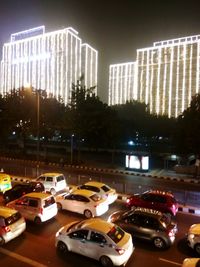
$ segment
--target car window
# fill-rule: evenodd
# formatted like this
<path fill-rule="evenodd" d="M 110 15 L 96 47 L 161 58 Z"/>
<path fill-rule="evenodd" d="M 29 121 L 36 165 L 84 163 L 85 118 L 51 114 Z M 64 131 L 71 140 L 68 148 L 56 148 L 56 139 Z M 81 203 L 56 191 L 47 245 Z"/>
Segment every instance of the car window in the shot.
<path fill-rule="evenodd" d="M 124 232 L 119 226 L 115 225 L 112 227 L 112 229 L 106 234 L 116 243 L 118 243 L 123 237 L 125 233 Z"/>
<path fill-rule="evenodd" d="M 66 194 L 65 199 L 71 200 L 74 200 L 75 199 L 75 195 L 73 194 L 69 195 L 67 195 Z"/>
<path fill-rule="evenodd" d="M 82 239 L 80 240 L 84 239 L 87 239 L 88 233 L 90 231 L 86 230 L 78 230 L 74 232 L 70 234 L 69 233 L 69 237 L 73 239 Z"/>
<path fill-rule="evenodd" d="M 45 181 L 45 177 L 43 176 L 41 176 L 36 180 L 41 181 Z"/>
<path fill-rule="evenodd" d="M 84 189 L 96 192 L 98 192 L 96 193 L 100 192 L 100 189 L 97 187 L 89 185 L 82 185 L 81 184 L 80 189 Z"/>
<path fill-rule="evenodd" d="M 97 202 L 101 200 L 101 196 L 97 194 L 93 194 L 95 195 L 90 196 L 90 200 L 91 199 L 95 202 Z"/>
<path fill-rule="evenodd" d="M 57 177 L 57 182 L 59 182 L 65 180 L 65 177 L 62 175 L 61 175 Z"/>
<path fill-rule="evenodd" d="M 161 195 L 157 195 L 156 197 L 155 195 L 155 201 L 160 203 L 164 203 L 163 204 L 167 202 L 166 199 L 166 197 Z"/>
<path fill-rule="evenodd" d="M 144 227 L 146 227 L 152 229 L 158 229 L 159 225 L 158 221 L 154 218 L 150 217 L 146 217 L 145 219 L 144 217 L 144 222 L 143 223 Z"/>
<path fill-rule="evenodd" d="M 100 188 L 102 188 L 104 192 L 106 192 L 110 191 L 110 187 L 106 185 L 104 185 Z"/>
<path fill-rule="evenodd" d="M 124 218 L 126 222 L 131 223 L 135 225 L 139 225 L 140 223 L 139 216 L 137 214 L 134 214 L 130 215 Z"/>
<path fill-rule="evenodd" d="M 171 222 L 171 217 L 168 216 L 164 214 L 163 215 L 160 219 L 160 221 L 164 228 L 165 227 L 166 228 Z"/>
<path fill-rule="evenodd" d="M 27 206 L 28 204 L 28 198 L 26 197 L 22 197 L 24 198 L 21 198 L 17 200 L 16 200 L 15 204 L 18 205 L 22 205 Z"/>
<path fill-rule="evenodd" d="M 50 197 L 44 200 L 44 208 L 48 207 L 49 206 L 50 206 L 55 203 L 55 200 L 53 196 L 51 197 Z"/>
<path fill-rule="evenodd" d="M 106 243 L 106 240 L 104 236 L 103 235 L 96 232 L 93 232 L 92 230 L 91 234 L 90 239 L 92 242 L 99 243 L 99 244 Z"/>
<path fill-rule="evenodd" d="M 21 215 L 19 212 L 18 212 L 14 213 L 14 214 L 10 216 L 5 219 L 5 225 L 8 226 L 19 220 L 22 216 Z"/>
<path fill-rule="evenodd" d="M 32 207 L 38 207 L 38 200 L 34 199 L 29 199 L 29 206 Z"/>
<path fill-rule="evenodd" d="M 145 193 L 141 195 L 141 199 L 145 200 L 143 201 L 147 201 L 151 202 L 155 201 L 155 197 L 151 194 L 149 194 Z"/>
<path fill-rule="evenodd" d="M 74 200 L 81 202 L 89 202 L 89 199 L 87 197 L 80 195 L 74 195 Z"/>
<path fill-rule="evenodd" d="M 46 181 L 49 182 L 53 182 L 53 177 L 46 177 Z"/>

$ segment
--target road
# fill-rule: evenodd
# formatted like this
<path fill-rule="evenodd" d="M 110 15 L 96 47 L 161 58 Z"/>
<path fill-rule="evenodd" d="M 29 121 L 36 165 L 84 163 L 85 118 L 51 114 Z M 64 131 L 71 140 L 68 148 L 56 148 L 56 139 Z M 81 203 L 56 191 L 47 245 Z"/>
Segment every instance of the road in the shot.
<path fill-rule="evenodd" d="M 100 267 L 99 263 L 85 257 L 73 253 L 69 253 L 64 256 L 57 254 L 54 243 L 56 231 L 65 224 L 74 221 L 83 219 L 83 216 L 74 213 L 63 211 L 58 213 L 55 219 L 52 220 L 37 227 L 33 222 L 27 222 L 27 228 L 24 234 L 1 247 L 0 248 L 0 258 L 1 266 L 11 267 L 15 266 L 16 267 L 32 266 L 43 267 L 47 266 L 50 267 L 75 267 L 80 266 L 84 267 L 88 266 L 93 267 Z M 161 251 L 153 248 L 151 243 L 144 241 L 133 239 L 136 248 L 131 258 L 126 266 L 129 267 L 142 267 L 144 266 L 153 267 L 157 266 L 168 267 L 180 266 L 184 258 L 196 256 L 192 250 L 187 246 L 185 236 L 189 227 L 191 224 L 200 222 L 200 217 L 188 214 L 179 214 L 177 215 L 178 229 L 179 229 L 175 243 L 173 246 L 166 250 Z M 110 213 L 124 207 L 124 203 L 118 200 L 117 202 L 112 204 L 109 210 L 103 217 L 106 220 Z"/>

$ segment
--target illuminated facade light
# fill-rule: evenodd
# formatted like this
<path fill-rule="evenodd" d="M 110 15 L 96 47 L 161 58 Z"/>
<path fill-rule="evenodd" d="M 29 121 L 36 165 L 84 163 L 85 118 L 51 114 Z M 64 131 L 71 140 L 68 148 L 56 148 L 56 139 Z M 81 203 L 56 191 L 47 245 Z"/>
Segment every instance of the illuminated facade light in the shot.
<path fill-rule="evenodd" d="M 137 93 L 135 89 L 136 87 L 135 83 L 136 83 L 135 77 L 137 77 L 136 72 L 136 63 L 134 62 L 127 62 L 129 63 L 116 64 L 110 65 L 109 70 L 109 87 L 108 104 L 110 105 L 125 104 L 126 102 L 131 100 L 137 98 Z"/>
<path fill-rule="evenodd" d="M 150 112 L 159 115 L 166 115 L 169 117 L 178 117 L 183 111 L 189 107 L 193 95 L 200 92 L 199 76 L 200 74 L 199 62 L 200 58 L 200 35 L 192 36 L 157 42 L 154 43 L 152 47 L 137 50 L 137 55 L 138 77 L 137 82 L 138 100 L 146 103 L 149 107 Z"/>
<path fill-rule="evenodd" d="M 46 90 L 48 96 L 53 96 L 59 99 L 61 98 L 65 104 L 68 104 L 71 97 L 72 83 L 77 83 L 82 74 L 86 77 L 90 87 L 97 86 L 97 66 L 98 62 L 97 51 L 89 45 L 84 45 L 78 35 L 78 32 L 71 27 L 56 31 L 46 33 L 44 25 L 29 30 L 16 33 L 11 35 L 11 41 L 3 45 L 1 65 L 1 86 L 0 93 L 4 95 L 14 88 L 17 89 L 23 87 L 27 84 L 30 84 L 33 88 Z M 84 64 L 86 60 L 85 49 L 87 46 L 88 64 Z"/>
<path fill-rule="evenodd" d="M 88 89 L 94 86 L 96 86 L 93 92 L 93 93 L 97 94 L 97 81 L 98 67 L 97 62 L 98 64 L 98 51 L 93 48 L 88 44 L 84 43 L 81 47 L 82 51 L 82 58 L 81 60 L 82 64 L 81 64 L 83 76 L 83 85 Z"/>

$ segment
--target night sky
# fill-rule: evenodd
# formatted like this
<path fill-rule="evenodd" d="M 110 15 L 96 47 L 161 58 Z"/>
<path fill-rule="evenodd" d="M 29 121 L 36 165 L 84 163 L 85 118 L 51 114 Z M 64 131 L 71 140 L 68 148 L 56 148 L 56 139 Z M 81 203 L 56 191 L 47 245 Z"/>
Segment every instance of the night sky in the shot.
<path fill-rule="evenodd" d="M 0 0 L 0 48 L 3 43 L 9 41 L 10 34 L 42 25 L 46 25 L 46 32 L 57 30 L 61 28 L 72 27 L 79 32 L 79 35 L 83 42 L 87 42 L 99 51 L 99 64 L 98 93 L 102 101 L 107 102 L 108 80 L 108 72 L 110 64 L 121 63 L 129 61 L 135 61 L 136 57 L 136 49 L 152 46 L 153 42 L 163 40 L 193 35 L 200 34 L 200 1 L 196 0 L 94 0 Z"/>

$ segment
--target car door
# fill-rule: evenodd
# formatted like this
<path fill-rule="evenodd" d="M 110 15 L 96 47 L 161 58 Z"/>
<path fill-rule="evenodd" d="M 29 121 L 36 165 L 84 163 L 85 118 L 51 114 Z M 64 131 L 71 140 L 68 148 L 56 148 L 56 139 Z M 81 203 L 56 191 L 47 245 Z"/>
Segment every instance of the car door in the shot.
<path fill-rule="evenodd" d="M 152 209 L 156 207 L 154 207 L 155 203 L 155 198 L 153 194 L 152 194 L 146 193 L 148 194 L 143 194 L 141 197 L 142 202 L 141 203 L 142 205 L 141 206 L 146 208 L 150 208 Z"/>
<path fill-rule="evenodd" d="M 89 237 L 86 241 L 86 249 L 85 253 L 87 253 L 88 257 L 99 260 L 98 259 L 103 255 L 105 255 L 109 254 L 109 247 L 106 239 L 103 234 L 96 231 L 91 231 Z"/>
<path fill-rule="evenodd" d="M 68 235 L 69 237 L 69 243 L 71 250 L 72 251 L 76 253 L 81 254 L 87 256 L 88 254 L 88 250 L 86 241 L 88 236 L 89 231 L 84 229 L 80 229 L 73 232 Z"/>
<path fill-rule="evenodd" d="M 140 234 L 141 235 L 137 237 L 140 237 L 144 239 L 151 239 L 151 236 L 152 238 L 154 232 L 155 232 L 157 228 L 158 230 L 158 223 L 155 219 L 155 218 L 145 215 L 140 215 L 139 221 L 140 219 L 140 225 L 138 229 L 139 229 L 138 234 Z"/>
<path fill-rule="evenodd" d="M 20 212 L 25 219 L 28 219 L 28 215 L 27 211 L 28 205 L 28 199 L 25 195 L 24 197 L 22 197 L 16 200 L 13 208 L 14 208 Z"/>
<path fill-rule="evenodd" d="M 28 200 L 27 211 L 26 209 L 27 219 L 28 219 L 32 221 L 34 221 L 35 218 L 38 214 L 39 208 L 38 210 L 39 206 L 39 199 L 29 198 Z"/>

